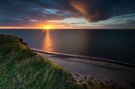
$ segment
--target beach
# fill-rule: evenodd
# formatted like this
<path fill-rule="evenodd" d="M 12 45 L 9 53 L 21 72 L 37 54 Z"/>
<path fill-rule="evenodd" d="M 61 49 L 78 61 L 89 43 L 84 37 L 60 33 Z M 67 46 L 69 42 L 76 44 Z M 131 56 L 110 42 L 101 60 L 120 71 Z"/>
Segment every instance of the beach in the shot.
<path fill-rule="evenodd" d="M 101 82 L 105 84 L 117 84 L 124 87 L 124 88 L 133 89 L 135 88 L 135 68 L 132 64 L 132 66 L 122 64 L 103 61 L 101 61 L 90 59 L 89 60 L 85 58 L 78 57 L 72 56 L 74 57 L 70 56 L 57 54 L 53 54 L 45 52 L 44 52 L 41 50 L 32 49 L 34 50 L 34 51 L 40 55 L 41 55 L 46 58 L 60 65 L 68 72 L 72 74 L 77 81 L 81 81 L 80 80 L 84 82 L 90 81 L 97 82 Z"/>

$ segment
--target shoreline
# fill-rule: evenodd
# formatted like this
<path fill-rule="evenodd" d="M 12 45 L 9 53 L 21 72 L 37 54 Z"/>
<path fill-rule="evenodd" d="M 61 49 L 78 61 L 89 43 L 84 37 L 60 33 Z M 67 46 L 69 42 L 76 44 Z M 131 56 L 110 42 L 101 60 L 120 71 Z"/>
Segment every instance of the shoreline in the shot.
<path fill-rule="evenodd" d="M 67 54 L 63 53 L 51 52 L 47 52 L 39 49 L 31 48 L 30 47 L 31 50 L 42 53 L 53 55 L 66 57 L 79 58 L 85 59 L 88 60 L 98 61 L 111 63 L 120 65 L 130 67 L 135 67 L 135 64 L 126 63 L 118 61 L 110 60 L 102 58 L 95 57 L 91 57 L 79 55 Z"/>
<path fill-rule="evenodd" d="M 122 64 L 112 62 L 97 60 L 90 58 L 89 59 L 82 57 L 79 56 L 79 57 L 73 55 L 67 55 L 56 53 L 45 52 L 41 50 L 31 49 L 34 51 L 39 55 L 40 55 L 63 67 L 66 71 L 72 74 L 74 78 L 78 81 L 81 81 L 88 82 L 89 80 L 93 82 L 100 82 L 106 85 L 111 84 L 117 84 L 126 88 L 127 89 L 132 89 L 132 86 L 130 85 L 134 85 L 135 81 L 134 79 L 135 77 L 135 67 L 131 66 L 126 66 Z"/>

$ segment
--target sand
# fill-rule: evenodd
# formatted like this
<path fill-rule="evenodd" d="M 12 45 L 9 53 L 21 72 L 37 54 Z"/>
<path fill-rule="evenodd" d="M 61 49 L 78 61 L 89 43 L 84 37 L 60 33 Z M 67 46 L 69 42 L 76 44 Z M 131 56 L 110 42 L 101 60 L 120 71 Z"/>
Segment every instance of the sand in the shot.
<path fill-rule="evenodd" d="M 75 79 L 79 80 L 83 80 L 88 81 L 88 80 L 95 81 L 99 81 L 104 83 L 105 84 L 109 84 L 114 83 L 125 87 L 131 89 L 135 89 L 135 67 L 133 66 L 129 66 L 117 63 L 108 62 L 104 61 L 100 61 L 92 59 L 80 58 L 72 56 L 66 56 L 58 54 L 53 54 L 41 51 L 42 50 L 38 50 L 32 49 L 35 51 L 40 55 L 41 55 L 46 58 L 47 58 L 52 61 L 64 67 L 65 70 L 73 75 Z"/>

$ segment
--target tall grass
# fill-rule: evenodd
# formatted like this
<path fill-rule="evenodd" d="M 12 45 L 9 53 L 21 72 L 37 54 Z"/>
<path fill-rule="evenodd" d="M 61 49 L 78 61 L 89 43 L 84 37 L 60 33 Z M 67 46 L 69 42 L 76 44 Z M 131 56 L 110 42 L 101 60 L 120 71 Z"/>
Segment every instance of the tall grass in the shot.
<path fill-rule="evenodd" d="M 71 75 L 63 70 L 63 68 L 38 55 L 31 50 L 25 45 L 21 42 L 22 40 L 14 36 L 8 36 L 0 35 L 0 89 L 78 89 L 79 87 L 76 82 Z"/>

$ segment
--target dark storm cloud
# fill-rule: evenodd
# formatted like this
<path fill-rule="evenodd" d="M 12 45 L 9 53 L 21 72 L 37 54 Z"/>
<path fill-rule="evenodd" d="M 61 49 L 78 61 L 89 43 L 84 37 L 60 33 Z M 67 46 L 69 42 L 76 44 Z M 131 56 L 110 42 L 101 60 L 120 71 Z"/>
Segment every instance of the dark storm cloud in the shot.
<path fill-rule="evenodd" d="M 76 9 L 83 14 L 88 21 L 93 22 L 103 20 L 109 19 L 108 18 L 120 15 L 132 13 L 135 13 L 135 0 L 69 0 L 70 5 L 71 5 Z"/>
<path fill-rule="evenodd" d="M 105 20 L 111 17 L 124 15 L 125 14 L 135 13 L 135 1 L 133 0 L 0 0 L 0 24 L 1 26 L 12 25 L 18 25 L 31 24 L 31 20 L 45 21 L 50 20 L 61 20 L 63 19 L 72 17 L 75 18 L 83 17 L 84 16 L 88 21 L 93 22 L 103 20 Z"/>

